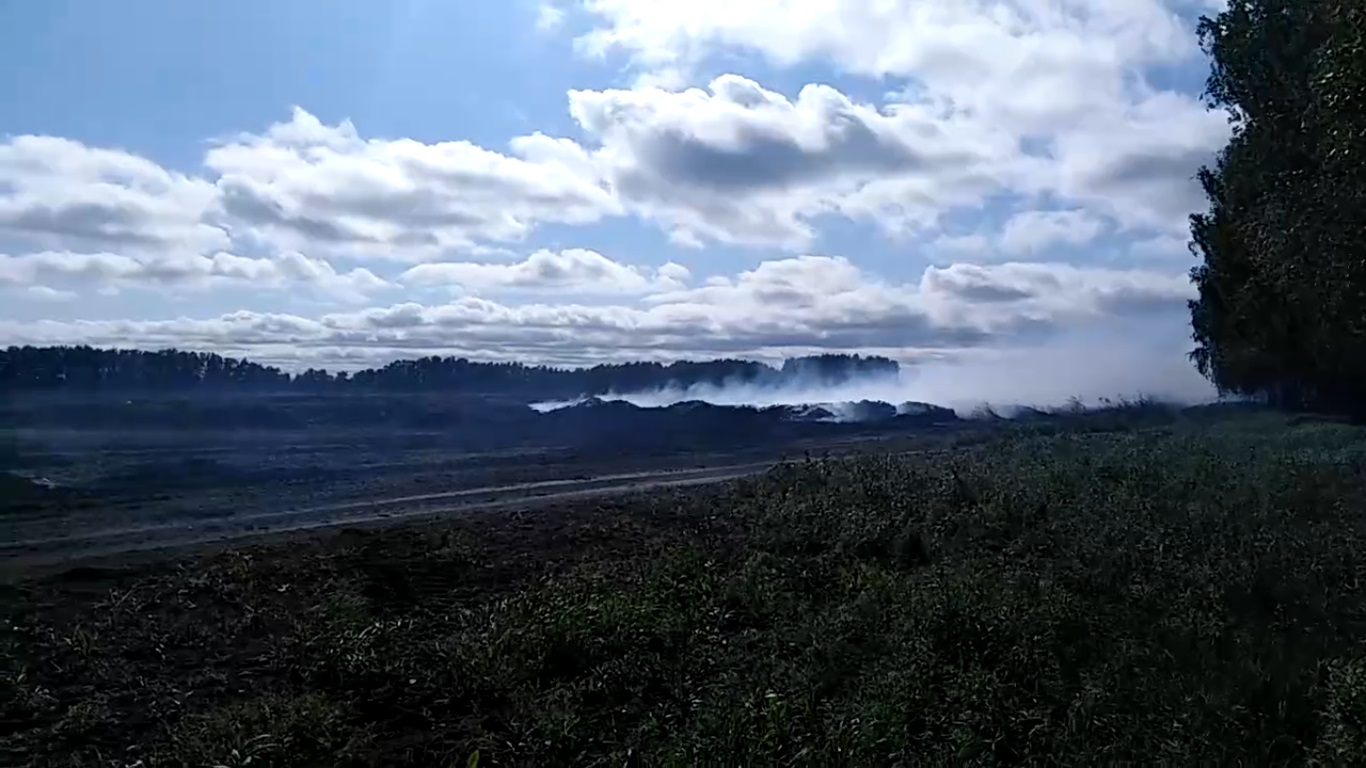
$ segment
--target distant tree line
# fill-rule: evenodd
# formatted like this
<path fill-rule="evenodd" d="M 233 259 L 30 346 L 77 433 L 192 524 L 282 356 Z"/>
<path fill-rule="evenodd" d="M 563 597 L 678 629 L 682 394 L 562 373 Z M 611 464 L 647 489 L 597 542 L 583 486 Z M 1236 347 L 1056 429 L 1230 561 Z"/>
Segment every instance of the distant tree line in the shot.
<path fill-rule="evenodd" d="M 1229 0 L 1226 10 L 1199 24 L 1200 43 L 1213 60 L 1206 93 L 1211 105 L 1229 110 L 1234 134 L 1213 165 L 1198 174 L 1211 208 L 1191 218 L 1192 249 L 1203 261 L 1191 273 L 1199 295 L 1190 305 L 1196 366 L 1223 392 L 1254 396 L 1283 408 L 1319 410 L 1366 418 L 1366 4 L 1360 0 Z"/>
<path fill-rule="evenodd" d="M 727 359 L 698 362 L 686 361 L 670 363 L 636 362 L 571 369 L 513 363 L 476 362 L 463 358 L 433 356 L 392 362 L 379 368 L 337 373 L 311 368 L 294 376 L 278 368 L 216 354 L 174 350 L 149 351 L 71 346 L 31 347 L 0 349 L 0 389 L 21 390 L 120 391 L 160 391 L 437 392 L 490 394 L 547 399 L 705 385 L 781 386 L 790 384 L 835 385 L 863 377 L 897 375 L 899 364 L 886 357 L 834 354 L 787 359 L 779 369 L 754 361 Z"/>

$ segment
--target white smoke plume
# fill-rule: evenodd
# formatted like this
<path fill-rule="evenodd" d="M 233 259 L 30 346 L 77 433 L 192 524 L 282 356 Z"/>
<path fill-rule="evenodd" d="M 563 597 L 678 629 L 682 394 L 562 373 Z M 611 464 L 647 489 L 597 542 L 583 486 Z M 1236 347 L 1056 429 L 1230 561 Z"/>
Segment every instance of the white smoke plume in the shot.
<path fill-rule="evenodd" d="M 778 387 L 738 383 L 716 386 L 667 387 L 650 391 L 609 393 L 600 399 L 625 401 L 641 407 L 662 407 L 681 402 L 699 400 L 718 405 L 763 407 L 777 405 L 821 404 L 839 417 L 850 409 L 842 405 L 863 400 L 883 401 L 895 405 L 907 402 L 922 402 L 954 409 L 961 416 L 968 416 L 988 405 L 1001 416 L 1024 407 L 1047 409 L 1079 404 L 1093 408 L 1109 401 L 1143 398 L 1180 405 L 1214 402 L 1218 395 L 1212 386 L 1197 372 L 1181 350 L 1157 348 L 1110 339 L 1096 339 L 964 356 L 960 358 L 903 365 L 900 375 L 862 378 L 835 386 L 798 382 Z M 542 412 L 576 404 L 581 400 L 539 403 L 532 406 Z"/>

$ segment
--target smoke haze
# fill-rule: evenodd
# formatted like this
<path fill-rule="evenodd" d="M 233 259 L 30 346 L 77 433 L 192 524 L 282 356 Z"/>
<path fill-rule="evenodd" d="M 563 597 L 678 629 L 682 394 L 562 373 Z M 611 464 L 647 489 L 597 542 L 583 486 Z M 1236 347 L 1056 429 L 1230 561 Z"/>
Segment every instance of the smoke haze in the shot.
<path fill-rule="evenodd" d="M 1177 404 L 1195 404 L 1215 401 L 1218 394 L 1179 351 L 1095 340 L 983 354 L 950 361 L 932 361 L 903 366 L 900 375 L 865 377 L 835 386 L 800 382 L 776 387 L 740 383 L 716 386 L 667 387 L 650 391 L 611 393 L 600 399 L 624 401 L 642 407 L 660 407 L 696 399 L 717 405 L 762 407 L 775 405 L 836 404 L 870 399 L 889 403 L 922 402 L 952 408 L 964 417 L 988 404 L 1004 414 L 1017 407 L 1054 408 L 1079 400 L 1085 406 L 1099 405 L 1102 399 L 1147 397 Z M 543 402 L 532 406 L 542 412 L 582 401 Z"/>

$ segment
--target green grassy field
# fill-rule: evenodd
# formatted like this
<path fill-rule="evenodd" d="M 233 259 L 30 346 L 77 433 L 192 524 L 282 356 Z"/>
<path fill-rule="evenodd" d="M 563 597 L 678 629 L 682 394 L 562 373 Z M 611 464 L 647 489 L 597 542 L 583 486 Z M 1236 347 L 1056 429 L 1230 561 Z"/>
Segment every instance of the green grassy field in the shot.
<path fill-rule="evenodd" d="M 624 499 L 607 503 L 340 537 L 217 556 L 205 562 L 125 573 L 87 573 L 10 588 L 5 595 L 2 764 L 117 766 L 375 765 L 467 766 L 477 750 L 479 765 L 1092 765 L 1131 761 L 1177 764 L 1366 764 L 1366 438 L 1351 427 L 1256 417 L 1215 425 L 1043 435 L 1012 432 L 982 444 L 895 458 L 789 464 L 725 490 Z"/>

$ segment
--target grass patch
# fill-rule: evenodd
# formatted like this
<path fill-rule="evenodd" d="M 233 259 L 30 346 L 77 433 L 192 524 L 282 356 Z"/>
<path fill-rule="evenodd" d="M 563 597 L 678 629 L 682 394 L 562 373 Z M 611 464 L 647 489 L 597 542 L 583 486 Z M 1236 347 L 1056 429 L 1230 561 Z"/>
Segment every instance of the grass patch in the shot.
<path fill-rule="evenodd" d="M 982 444 L 904 457 L 790 463 L 720 492 L 667 493 L 571 509 L 338 537 L 303 546 L 267 548 L 85 585 L 47 581 L 11 590 L 5 634 L 5 765 L 464 765 L 476 750 L 480 765 L 786 764 L 817 765 L 1090 765 L 1129 761 L 1205 764 L 1349 765 L 1366 763 L 1366 518 L 1366 441 L 1351 427 L 1319 423 L 1288 426 L 1263 419 L 1196 429 L 1180 426 L 1112 432 L 1012 435 Z"/>

